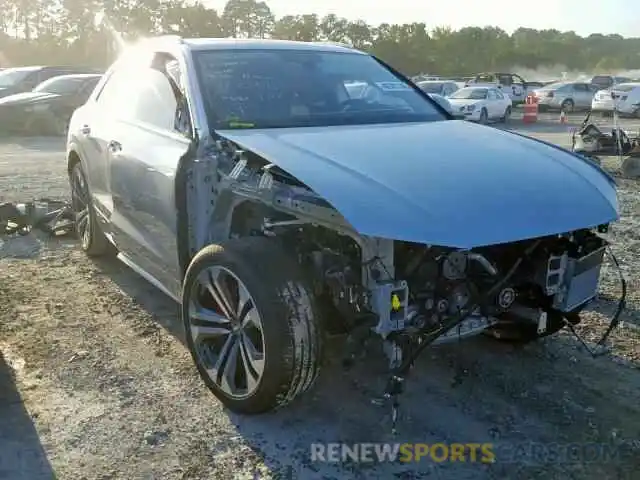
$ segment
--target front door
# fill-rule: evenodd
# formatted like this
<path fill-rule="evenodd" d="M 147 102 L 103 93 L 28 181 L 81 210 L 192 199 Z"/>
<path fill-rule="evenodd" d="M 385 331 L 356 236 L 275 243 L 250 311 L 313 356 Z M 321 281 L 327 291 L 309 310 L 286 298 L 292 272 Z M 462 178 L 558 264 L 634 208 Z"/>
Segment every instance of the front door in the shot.
<path fill-rule="evenodd" d="M 116 243 L 122 246 L 123 252 L 137 265 L 155 278 L 172 294 L 179 297 L 181 277 L 178 260 L 177 229 L 177 212 L 175 198 L 175 179 L 180 158 L 186 153 L 191 141 L 187 134 L 177 130 L 175 121 L 178 111 L 178 100 L 167 76 L 159 70 L 149 67 L 138 73 L 135 82 L 135 95 L 129 99 L 135 105 L 131 121 L 109 141 L 113 150 L 109 170 L 114 211 L 112 218 Z"/>

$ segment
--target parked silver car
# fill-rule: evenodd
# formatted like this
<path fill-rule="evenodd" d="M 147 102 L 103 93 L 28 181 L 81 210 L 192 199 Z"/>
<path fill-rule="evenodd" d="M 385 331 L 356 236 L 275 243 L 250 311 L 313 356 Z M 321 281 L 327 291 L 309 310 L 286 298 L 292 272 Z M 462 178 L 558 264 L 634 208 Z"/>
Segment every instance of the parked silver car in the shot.
<path fill-rule="evenodd" d="M 240 39 L 170 38 L 148 39 L 124 54 L 103 78 L 87 102 L 72 115 L 67 140 L 67 160 L 75 222 L 82 249 L 92 256 L 112 253 L 179 303 L 186 343 L 203 381 L 230 411 L 255 414 L 282 407 L 312 386 L 327 355 L 340 350 L 322 348 L 338 334 L 349 334 L 342 357 L 347 364 L 363 356 L 370 341 L 380 341 L 378 353 L 386 352 L 389 369 L 386 393 L 394 402 L 412 365 L 424 348 L 488 332 L 499 339 L 535 341 L 581 321 L 579 313 L 597 293 L 601 262 L 608 243 L 598 235 L 619 217 L 615 181 L 592 160 L 517 134 L 463 121 L 453 121 L 432 99 L 369 54 L 346 47 L 317 43 Z M 352 99 L 345 85 L 367 84 L 372 93 Z"/>
<path fill-rule="evenodd" d="M 425 92 L 429 94 L 436 94 L 445 97 L 447 97 L 459 89 L 459 87 L 455 81 L 420 81 L 415 84 L 419 87 Z"/>
<path fill-rule="evenodd" d="M 557 82 L 545 86 L 545 87 L 534 90 L 533 94 L 537 99 L 539 107 L 543 109 L 554 109 L 563 110 L 568 113 L 578 109 L 589 109 L 594 95 L 597 91 L 596 87 L 588 83 L 582 82 Z"/>

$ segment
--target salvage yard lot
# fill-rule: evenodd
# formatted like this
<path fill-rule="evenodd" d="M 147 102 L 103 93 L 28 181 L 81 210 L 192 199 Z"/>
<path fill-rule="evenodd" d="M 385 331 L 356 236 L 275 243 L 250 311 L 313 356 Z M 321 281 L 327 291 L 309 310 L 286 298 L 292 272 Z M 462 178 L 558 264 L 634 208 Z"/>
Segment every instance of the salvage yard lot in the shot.
<path fill-rule="evenodd" d="M 390 435 L 389 408 L 379 401 L 384 388 L 384 363 L 379 361 L 344 372 L 337 362 L 329 359 L 317 387 L 285 410 L 267 416 L 244 418 L 227 413 L 200 383 L 183 343 L 175 304 L 119 263 L 87 260 L 74 240 L 51 240 L 38 235 L 3 240 L 0 261 L 0 478 L 39 480 L 57 475 L 60 479 L 357 478 L 443 478 L 447 479 L 542 478 L 636 478 L 640 467 L 640 230 L 640 181 L 618 178 L 623 219 L 614 227 L 615 251 L 628 279 L 629 296 L 622 327 L 612 335 L 613 355 L 592 360 L 571 336 L 565 334 L 522 348 L 498 344 L 482 337 L 457 345 L 433 348 L 422 356 L 407 381 L 398 436 Z M 555 461 L 550 457 L 497 457 L 496 463 L 344 464 L 315 463 L 310 460 L 311 442 L 348 442 L 491 443 L 509 446 L 538 443 L 610 444 L 619 449 L 617 458 L 599 461 Z M 67 198 L 67 186 L 62 140 L 58 138 L 6 139 L 0 142 L 0 197 L 6 201 L 28 201 L 36 197 Z M 603 331 L 621 293 L 614 268 L 603 272 L 602 295 L 585 316 L 579 330 L 591 342 Z M 570 140 L 566 126 L 539 124 L 527 127 L 516 121 L 509 128 L 566 146 Z M 616 161 L 606 161 L 605 166 L 616 174 Z"/>

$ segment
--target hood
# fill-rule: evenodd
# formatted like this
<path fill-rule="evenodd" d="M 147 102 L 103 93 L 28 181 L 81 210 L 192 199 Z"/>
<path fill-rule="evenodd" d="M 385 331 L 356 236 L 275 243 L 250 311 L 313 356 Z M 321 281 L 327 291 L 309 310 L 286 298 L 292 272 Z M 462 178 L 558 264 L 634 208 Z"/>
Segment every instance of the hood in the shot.
<path fill-rule="evenodd" d="M 618 205 L 614 181 L 595 164 L 558 147 L 515 134 L 465 121 L 451 120 L 425 123 L 248 130 L 219 130 L 218 134 L 263 157 L 299 179 L 330 203 L 360 234 L 421 243 L 461 248 L 471 248 L 561 233 L 611 222 L 618 218 Z"/>
<path fill-rule="evenodd" d="M 46 101 L 55 98 L 59 97 L 59 95 L 51 93 L 45 92 L 25 92 L 11 95 L 0 98 L 0 105 L 16 105 L 29 104 L 37 102 Z"/>

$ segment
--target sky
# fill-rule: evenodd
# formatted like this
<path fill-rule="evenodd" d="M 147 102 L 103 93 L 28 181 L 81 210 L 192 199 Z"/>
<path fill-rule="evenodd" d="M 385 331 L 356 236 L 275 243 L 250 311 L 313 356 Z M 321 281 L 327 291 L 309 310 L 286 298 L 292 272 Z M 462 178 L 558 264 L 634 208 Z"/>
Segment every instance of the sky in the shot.
<path fill-rule="evenodd" d="M 563 31 L 572 30 L 583 37 L 592 33 L 615 33 L 628 37 L 640 37 L 640 0 L 608 0 L 604 1 L 588 0 L 457 0 L 450 2 L 423 0 L 320 0 L 265 0 L 276 17 L 287 15 L 315 13 L 321 16 L 331 13 L 353 20 L 361 19 L 370 24 L 424 22 L 429 29 L 438 26 L 448 26 L 457 29 L 467 26 L 498 26 L 510 33 L 521 26 L 539 29 L 557 29 Z M 221 12 L 227 0 L 204 0 L 205 4 Z M 449 4 L 450 8 L 443 8 L 443 4 Z"/>

